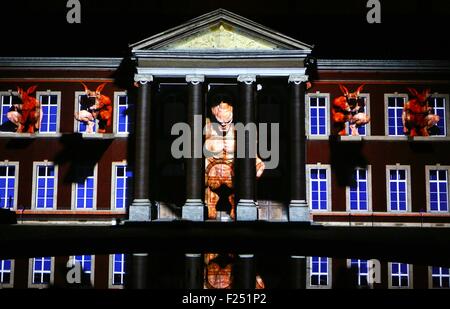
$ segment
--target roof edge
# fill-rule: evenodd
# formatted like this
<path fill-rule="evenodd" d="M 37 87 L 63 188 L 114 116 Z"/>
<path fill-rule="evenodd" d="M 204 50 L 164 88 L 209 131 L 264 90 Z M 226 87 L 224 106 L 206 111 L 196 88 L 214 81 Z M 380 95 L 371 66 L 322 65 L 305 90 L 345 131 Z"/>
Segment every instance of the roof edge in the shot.
<path fill-rule="evenodd" d="M 115 69 L 119 67 L 124 58 L 88 57 L 0 57 L 0 68 L 26 67 L 37 68 L 98 68 Z"/>

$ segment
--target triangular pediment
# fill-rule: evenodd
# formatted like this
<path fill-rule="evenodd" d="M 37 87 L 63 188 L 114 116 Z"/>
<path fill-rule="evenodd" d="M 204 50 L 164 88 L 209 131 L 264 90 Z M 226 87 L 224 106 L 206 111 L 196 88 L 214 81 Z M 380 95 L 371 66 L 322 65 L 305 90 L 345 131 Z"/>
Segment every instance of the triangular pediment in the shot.
<path fill-rule="evenodd" d="M 311 46 L 286 36 L 238 15 L 222 9 L 219 9 L 191 20 L 186 23 L 131 45 L 133 52 L 152 51 L 176 52 L 181 51 L 218 52 L 237 51 L 248 51 L 263 52 L 295 50 L 309 52 L 313 48 Z"/>

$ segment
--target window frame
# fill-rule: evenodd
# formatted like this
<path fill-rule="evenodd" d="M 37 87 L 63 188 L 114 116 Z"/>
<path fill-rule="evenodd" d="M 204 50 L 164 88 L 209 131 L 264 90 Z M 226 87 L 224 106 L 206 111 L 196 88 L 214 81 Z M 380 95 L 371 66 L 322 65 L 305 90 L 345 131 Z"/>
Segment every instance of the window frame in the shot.
<path fill-rule="evenodd" d="M 391 289 L 413 289 L 413 265 L 408 263 L 392 262 L 388 262 L 388 288 Z M 394 264 L 405 264 L 407 265 L 408 273 L 408 286 L 393 286 L 392 281 L 392 265 Z"/>
<path fill-rule="evenodd" d="M 126 96 L 127 98 L 127 110 L 130 106 L 129 105 L 129 96 L 127 91 L 115 91 L 114 94 L 114 105 L 113 122 L 114 126 L 113 127 L 113 132 L 115 135 L 122 136 L 128 136 L 130 133 L 128 129 L 128 132 L 119 132 L 118 128 L 119 122 L 119 97 L 122 96 Z M 129 115 L 127 115 L 128 126 L 130 124 L 129 117 Z"/>
<path fill-rule="evenodd" d="M 51 264 L 50 275 L 50 282 L 45 284 L 39 283 L 40 284 L 35 284 L 33 283 L 34 271 L 34 260 L 36 257 L 31 257 L 33 258 L 29 258 L 29 262 L 28 281 L 28 288 L 36 288 L 40 289 L 47 288 L 52 285 L 54 284 L 54 275 L 55 261 L 55 257 L 50 257 Z M 37 257 L 39 258 L 44 258 L 42 257 Z"/>
<path fill-rule="evenodd" d="M 60 133 L 61 106 L 61 102 L 62 92 L 60 91 L 56 91 L 48 90 L 46 91 L 37 91 L 36 94 L 36 99 L 38 99 L 41 105 L 41 111 L 42 112 L 42 102 L 40 97 L 44 95 L 50 96 L 51 95 L 56 95 L 57 97 L 57 102 L 56 127 L 56 131 L 54 132 L 41 132 L 41 125 L 39 129 L 38 135 L 54 135 Z M 42 113 L 41 114 L 43 118 L 43 113 Z M 42 126 L 42 119 L 41 120 L 41 124 Z"/>
<path fill-rule="evenodd" d="M 434 266 L 428 266 L 428 288 L 431 289 L 441 289 L 445 290 L 450 289 L 450 287 L 433 287 L 433 280 L 432 267 Z M 444 267 L 439 267 L 442 268 L 446 268 Z M 438 267 L 440 266 L 435 266 Z"/>
<path fill-rule="evenodd" d="M 115 285 L 113 284 L 114 274 L 114 255 L 117 254 L 122 254 L 120 253 L 116 253 L 114 254 L 110 254 L 109 257 L 109 261 L 108 284 L 108 288 L 113 289 L 124 289 L 125 285 L 126 271 L 126 265 L 127 255 L 125 254 L 123 254 L 124 258 L 123 265 L 124 270 L 123 279 L 123 284 L 119 285 Z"/>
<path fill-rule="evenodd" d="M 11 165 L 15 166 L 15 171 L 14 180 L 15 178 L 14 186 L 14 190 L 13 207 L 11 208 L 9 208 L 10 210 L 17 210 L 18 198 L 18 193 L 19 175 L 19 161 L 10 161 L 6 160 L 4 161 L 0 161 L 0 166 L 11 166 Z M 8 208 L 3 208 L 4 209 L 8 209 Z"/>
<path fill-rule="evenodd" d="M 390 135 L 389 132 L 389 126 L 388 105 L 388 101 L 390 97 L 400 98 L 404 98 L 405 100 L 405 104 L 408 102 L 409 98 L 408 94 L 404 93 L 400 93 L 394 92 L 396 93 L 385 93 L 384 96 L 384 110 L 385 130 L 385 135 L 386 137 L 393 138 L 405 136 L 404 134 L 400 135 Z"/>
<path fill-rule="evenodd" d="M 11 268 L 9 274 L 10 272 L 10 279 L 9 283 L 2 283 L 0 280 L 0 289 L 5 288 L 13 288 L 14 286 L 14 276 L 15 260 L 13 259 L 3 259 L 5 260 L 0 260 L 1 261 L 9 260 L 11 264 Z"/>
<path fill-rule="evenodd" d="M 331 165 L 327 164 L 324 164 L 318 163 L 316 164 L 306 164 L 306 185 L 307 199 L 310 211 L 316 212 L 323 212 L 332 211 L 332 201 L 331 174 Z M 311 190 L 311 170 L 314 169 L 324 169 L 326 170 L 326 174 L 327 196 L 327 208 L 326 210 L 318 209 L 312 209 Z"/>
<path fill-rule="evenodd" d="M 72 191 L 71 196 L 72 196 L 71 200 L 72 204 L 71 210 L 74 211 L 93 211 L 97 210 L 97 201 L 98 181 L 98 163 L 96 163 L 94 167 L 93 174 L 94 179 L 93 200 L 93 207 L 91 208 L 78 208 L 76 207 L 77 197 L 77 183 L 72 183 Z"/>
<path fill-rule="evenodd" d="M 370 93 L 361 93 L 360 92 L 359 97 L 365 98 L 365 114 L 369 115 L 370 117 Z M 371 121 L 368 122 L 368 123 L 364 125 L 366 131 L 365 135 L 359 135 L 363 137 L 367 136 L 371 136 Z M 345 124 L 347 134 L 350 135 L 348 132 L 349 132 L 349 124 L 347 121 Z"/>
<path fill-rule="evenodd" d="M 445 125 L 446 133 L 445 135 L 431 136 L 429 137 L 436 138 L 444 138 L 450 136 L 450 122 L 449 124 L 450 116 L 450 111 L 449 94 L 434 92 L 436 93 L 431 94 L 430 97 L 431 98 L 444 98 L 445 100 Z"/>
<path fill-rule="evenodd" d="M 331 133 L 331 126 L 330 103 L 330 93 L 322 93 L 318 91 L 314 93 L 307 93 L 305 96 L 305 111 L 306 115 L 305 124 L 305 131 L 308 139 L 313 140 L 315 139 L 318 140 L 328 139 Z M 311 134 L 311 129 L 310 125 L 311 121 L 310 116 L 310 98 L 325 98 L 325 108 L 326 130 L 325 134 L 314 134 L 316 135 Z"/>
<path fill-rule="evenodd" d="M 98 120 L 96 119 L 94 119 L 95 125 L 95 130 L 93 130 L 93 133 L 81 132 L 79 130 L 79 124 L 82 123 L 74 118 L 74 128 L 73 126 L 74 132 L 73 130 L 74 133 L 85 134 L 99 134 L 98 131 Z M 74 108 L 74 113 L 77 112 L 79 112 L 79 96 L 83 95 L 87 95 L 85 91 L 75 91 Z"/>
<path fill-rule="evenodd" d="M 371 260 L 367 260 L 355 258 L 348 258 L 346 262 L 347 266 L 347 269 L 351 270 L 351 261 L 354 260 L 358 260 L 358 269 L 356 287 L 359 289 L 363 289 L 367 288 L 369 289 L 373 289 L 374 285 L 369 283 L 369 261 Z M 361 261 L 365 261 L 367 264 L 367 275 L 366 273 L 367 279 L 367 285 L 361 285 L 360 282 L 360 275 L 361 277 L 360 271 L 360 267 Z"/>
<path fill-rule="evenodd" d="M 90 275 L 89 273 L 91 287 L 94 288 L 95 276 L 95 255 L 93 254 L 80 254 L 80 256 L 91 256 L 91 264 Z M 70 265 L 73 267 L 75 264 L 75 259 L 76 255 L 73 255 L 69 257 Z M 82 264 L 81 267 L 83 266 Z M 82 271 L 83 273 L 83 270 Z"/>
<path fill-rule="evenodd" d="M 386 165 L 386 194 L 387 208 L 387 212 L 396 213 L 407 213 L 412 211 L 412 206 L 411 183 L 411 170 L 410 165 L 405 165 L 397 164 L 395 165 Z M 392 210 L 390 207 L 391 198 L 390 197 L 390 171 L 392 171 L 393 170 L 406 170 L 406 194 L 407 194 L 406 198 L 407 208 L 405 211 L 401 210 Z"/>
<path fill-rule="evenodd" d="M 115 196 L 116 192 L 116 180 L 117 182 L 116 168 L 119 166 L 123 166 L 125 165 L 128 169 L 128 164 L 126 160 L 122 160 L 124 161 L 116 161 L 112 162 L 112 170 L 111 177 L 112 175 L 111 186 L 111 210 L 115 211 L 122 212 L 126 211 L 127 207 L 126 205 L 124 208 L 117 208 L 116 205 L 116 200 Z"/>
<path fill-rule="evenodd" d="M 352 210 L 350 206 L 350 186 L 346 185 L 346 211 L 350 213 L 368 213 L 372 212 L 372 166 L 367 164 L 366 168 L 361 167 L 357 167 L 354 169 L 360 169 L 364 170 L 367 169 L 367 199 L 368 204 L 367 206 L 368 210 Z"/>
<path fill-rule="evenodd" d="M 307 269 L 306 274 L 307 272 L 306 277 L 307 282 L 306 287 L 308 289 L 331 289 L 332 287 L 332 258 L 328 257 L 324 257 L 327 259 L 327 285 L 312 285 L 311 282 L 311 275 L 313 274 L 312 269 L 312 260 L 313 256 L 309 256 L 307 257 L 306 258 L 306 267 Z M 323 257 L 319 257 L 319 258 L 323 258 Z"/>
<path fill-rule="evenodd" d="M 438 164 L 436 165 L 425 165 L 425 177 L 426 183 L 425 181 L 426 191 L 426 202 L 427 212 L 429 213 L 442 214 L 450 213 L 450 165 L 442 165 Z M 447 211 L 431 211 L 430 189 L 430 175 L 429 175 L 431 170 L 446 170 L 447 172 Z"/>
<path fill-rule="evenodd" d="M 33 171 L 32 190 L 32 194 L 31 209 L 34 210 L 41 211 L 45 211 L 56 210 L 57 208 L 57 202 L 58 180 L 58 165 L 55 165 L 54 162 L 50 161 L 34 161 L 33 164 Z M 53 166 L 54 168 L 54 186 L 53 191 L 54 189 L 53 200 L 53 204 L 52 208 L 37 208 L 36 198 L 37 196 L 37 179 L 38 175 L 37 170 L 38 170 L 38 166 Z"/>

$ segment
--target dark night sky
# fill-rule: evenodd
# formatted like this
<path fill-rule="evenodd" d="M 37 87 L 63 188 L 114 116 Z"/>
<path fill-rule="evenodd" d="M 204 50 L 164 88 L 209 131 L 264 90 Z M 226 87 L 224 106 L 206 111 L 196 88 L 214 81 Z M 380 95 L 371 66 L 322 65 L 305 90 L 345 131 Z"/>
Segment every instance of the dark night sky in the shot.
<path fill-rule="evenodd" d="M 315 45 L 316 56 L 325 58 L 450 59 L 450 36 L 448 30 L 450 23 L 450 5 L 448 0 L 381 0 L 382 8 L 382 24 L 367 24 L 366 19 L 366 0 L 309 0 L 278 0 L 274 1 L 258 0 L 187 0 L 183 1 L 103 0 L 81 0 L 82 8 L 82 24 L 66 24 L 66 0 L 9 0 L 1 2 L 0 17 L 1 40 L 0 45 L 0 56 L 123 56 L 127 54 L 129 44 L 170 28 L 197 16 L 219 8 L 227 9 L 301 41 Z"/>

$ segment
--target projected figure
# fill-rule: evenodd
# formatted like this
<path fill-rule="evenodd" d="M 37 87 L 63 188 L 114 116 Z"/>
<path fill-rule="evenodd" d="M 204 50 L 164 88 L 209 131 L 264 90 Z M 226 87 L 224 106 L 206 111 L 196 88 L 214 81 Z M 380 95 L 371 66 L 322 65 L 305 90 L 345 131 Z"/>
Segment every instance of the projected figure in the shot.
<path fill-rule="evenodd" d="M 425 89 L 421 94 L 415 89 L 411 88 L 407 88 L 410 93 L 412 94 L 412 98 L 404 105 L 402 116 L 403 126 L 403 130 L 406 135 L 413 136 L 429 136 L 428 130 L 435 126 L 439 122 L 440 118 L 439 116 L 433 113 L 432 108 L 428 105 L 428 101 L 430 94 L 430 89 Z"/>

